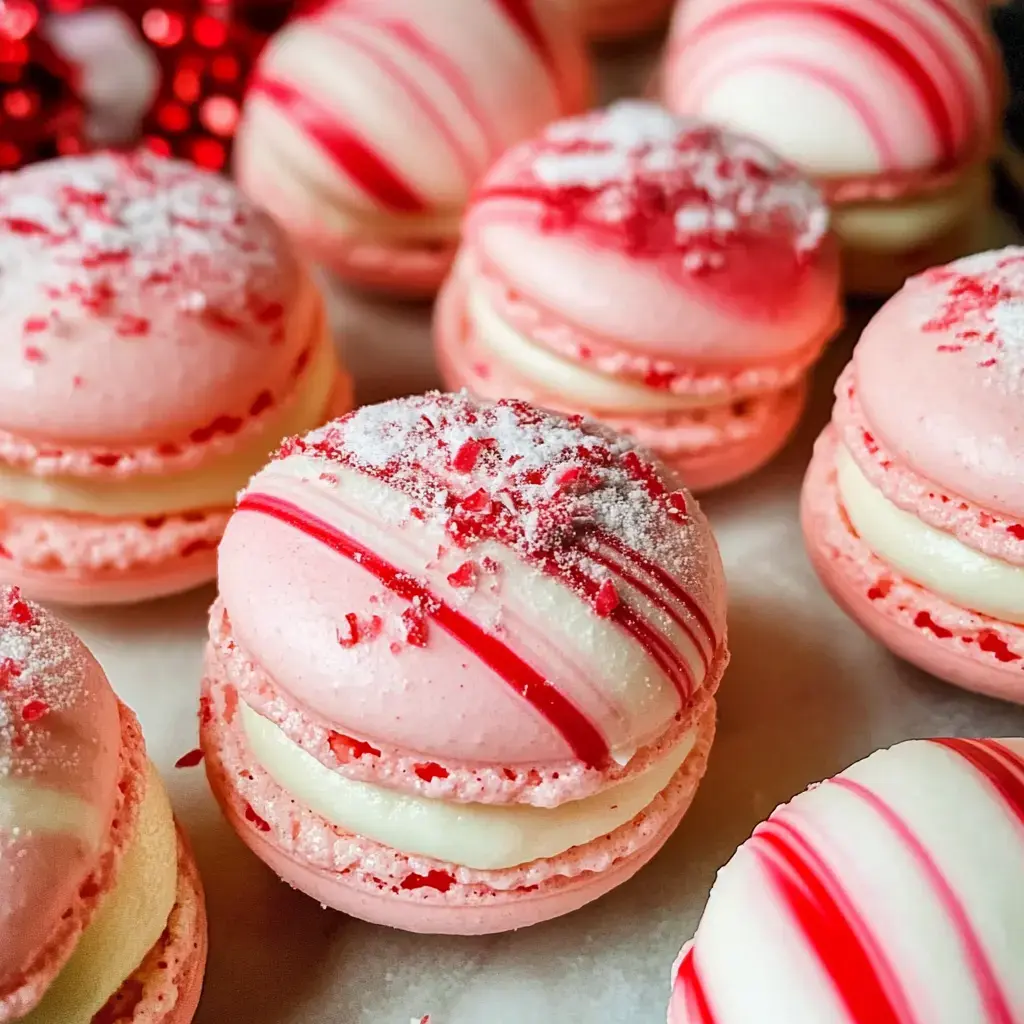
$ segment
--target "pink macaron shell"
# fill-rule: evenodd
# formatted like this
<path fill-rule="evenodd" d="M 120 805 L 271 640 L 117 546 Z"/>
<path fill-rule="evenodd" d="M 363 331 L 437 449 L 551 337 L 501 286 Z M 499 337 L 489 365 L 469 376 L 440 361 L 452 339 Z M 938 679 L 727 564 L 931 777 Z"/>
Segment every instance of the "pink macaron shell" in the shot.
<path fill-rule="evenodd" d="M 802 493 L 802 521 L 807 547 L 816 571 L 833 598 L 849 615 L 891 651 L 941 679 L 978 692 L 1008 700 L 1024 702 L 1024 628 L 993 619 L 954 605 L 904 578 L 874 554 L 854 532 L 842 510 L 835 479 L 836 435 L 831 427 L 819 438 Z"/>
<path fill-rule="evenodd" d="M 178 829 L 178 881 L 176 899 L 164 933 L 139 966 L 94 1018 L 92 1024 L 189 1024 L 194 1017 L 202 992 L 208 948 L 207 921 L 203 887 L 193 855 L 184 834 Z"/>
<path fill-rule="evenodd" d="M 0 185 L 0 262 L 6 283 L 1 311 L 7 340 L 0 348 L 0 427 L 12 434 L 70 446 L 133 446 L 186 440 L 191 432 L 227 418 L 245 418 L 264 392 L 287 380 L 308 339 L 303 331 L 288 330 L 295 296 L 311 288 L 282 233 L 228 181 L 191 166 L 141 153 L 129 157 L 103 153 L 40 163 L 6 177 Z"/>
<path fill-rule="evenodd" d="M 614 40 L 640 35 L 652 31 L 666 23 L 673 6 L 673 0 L 583 0 L 582 11 L 586 31 L 592 38 L 602 41 Z"/>
<path fill-rule="evenodd" d="M 132 836 L 139 806 L 144 796 L 145 756 L 141 733 L 133 714 L 121 705 L 120 722 L 113 725 L 120 737 L 120 762 L 116 761 L 117 739 L 113 775 L 106 764 L 102 781 L 93 774 L 63 771 L 63 790 L 85 797 L 100 780 L 103 784 L 102 792 L 96 790 L 90 798 L 108 818 L 98 848 L 85 850 L 65 837 L 39 832 L 3 843 L 11 855 L 11 866 L 0 875 L 0 924 L 3 930 L 3 979 L 0 983 L 0 1022 L 17 1021 L 38 1002 L 73 951 L 77 940 L 115 880 L 119 865 Z M 53 706 L 30 726 L 51 720 L 56 725 L 64 714 L 59 696 L 47 690 Z M 24 750 L 37 752 L 41 748 L 28 737 Z M 88 764 L 88 747 L 76 747 L 83 756 L 83 764 Z M 97 741 L 95 733 L 89 735 L 94 747 Z M 43 766 L 43 779 L 49 774 Z"/>
<path fill-rule="evenodd" d="M 212 712 L 204 716 L 201 734 L 207 772 L 216 797 L 243 841 L 284 880 L 329 906 L 372 922 L 416 932 L 446 934 L 487 934 L 531 925 L 575 910 L 627 880 L 662 847 L 687 809 L 704 771 L 714 731 L 713 703 L 702 719 L 698 743 L 666 790 L 640 815 L 614 832 L 558 857 L 497 872 L 477 871 L 399 852 L 345 832 L 300 805 L 254 764 L 223 688 L 206 686 Z"/>
<path fill-rule="evenodd" d="M 1021 519 L 998 514 L 958 495 L 943 490 L 931 480 L 913 471 L 890 450 L 868 426 L 860 404 L 853 365 L 849 364 L 836 383 L 836 399 L 832 419 L 837 434 L 868 481 L 897 507 L 911 513 L 928 525 L 953 535 L 962 543 L 989 556 L 1017 566 L 1024 566 L 1024 523 Z"/>
<path fill-rule="evenodd" d="M 538 137 L 504 154 L 477 190 L 463 229 L 468 258 L 525 302 L 593 336 L 595 347 L 613 346 L 620 359 L 639 354 L 656 364 L 709 371 L 776 363 L 812 343 L 823 345 L 838 316 L 838 258 L 822 196 L 801 174 L 758 143 L 691 120 L 674 118 L 652 104 L 625 101 L 604 110 L 554 124 Z"/>
<path fill-rule="evenodd" d="M 671 704 L 684 710 L 711 677 L 697 678 L 684 659 L 697 656 L 709 664 L 724 642 L 724 595 L 718 557 L 703 517 L 680 493 L 670 500 L 668 485 L 627 443 L 592 425 L 549 418 L 520 402 L 481 407 L 467 396 L 432 394 L 361 410 L 296 442 L 252 482 L 226 530 L 220 550 L 220 590 L 237 641 L 300 707 L 339 730 L 428 755 L 428 759 L 512 766 L 607 761 L 609 745 L 636 749 L 660 738 Z M 627 561 L 626 574 L 675 617 L 673 626 L 698 646 L 685 656 L 651 633 L 646 620 L 624 605 L 607 624 L 593 610 L 598 588 L 577 565 L 607 564 Z M 615 641 L 625 658 L 640 650 L 650 673 L 639 705 L 607 664 L 593 661 L 596 645 Z M 553 605 L 579 617 L 589 634 L 572 650 L 557 642 L 546 622 Z M 579 459 L 595 460 L 583 491 L 554 484 L 559 473 L 584 474 Z M 595 522 L 596 531 L 576 535 L 552 528 L 565 514 Z M 352 538 L 372 535 L 372 551 L 346 555 Z M 547 569 L 529 586 L 530 557 Z M 389 510 L 383 531 L 370 500 Z M 479 552 L 470 532 L 480 529 L 488 546 Z M 521 586 L 504 582 L 527 569 Z M 416 707 L 416 714 L 396 714 L 398 707 Z M 406 579 L 415 580 L 416 595 L 406 592 Z M 459 462 L 464 444 L 471 462 Z M 499 622 L 482 630 L 472 622 Z"/>
<path fill-rule="evenodd" d="M 902 464 L 935 484 L 995 512 L 1024 521 L 1024 313 L 1024 249 L 1012 248 L 973 256 L 914 278 L 879 312 L 866 329 L 854 355 L 854 381 L 865 424 Z"/>
<path fill-rule="evenodd" d="M 695 409 L 660 412 L 610 413 L 573 404 L 524 378 L 480 344 L 464 311 L 462 279 L 458 275 L 448 281 L 436 306 L 434 334 L 436 354 L 442 379 L 448 390 L 466 388 L 475 395 L 492 401 L 512 393 L 535 405 L 567 414 L 593 416 L 617 431 L 628 434 L 677 473 L 690 491 L 701 493 L 741 479 L 764 465 L 783 447 L 798 422 L 806 403 L 806 388 L 801 371 L 790 386 Z M 703 378 L 709 388 L 726 385 L 722 378 Z M 769 376 L 770 371 L 761 371 L 758 376 Z M 790 378 L 789 368 L 782 372 Z"/>

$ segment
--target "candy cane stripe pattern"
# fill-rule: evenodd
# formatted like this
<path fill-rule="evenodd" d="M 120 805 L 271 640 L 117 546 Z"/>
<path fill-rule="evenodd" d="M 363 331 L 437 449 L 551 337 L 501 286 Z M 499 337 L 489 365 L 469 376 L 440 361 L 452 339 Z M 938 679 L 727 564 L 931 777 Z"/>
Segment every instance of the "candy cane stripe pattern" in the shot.
<path fill-rule="evenodd" d="M 477 179 L 502 151 L 550 121 L 585 108 L 590 96 L 590 72 L 579 24 L 564 0 L 434 0 L 429 4 L 398 0 L 336 0 L 291 23 L 273 40 L 254 75 L 239 138 L 238 173 L 242 185 L 284 225 L 311 255 L 355 283 L 401 292 L 428 293 L 436 289 L 452 258 L 461 212 Z"/>
<path fill-rule="evenodd" d="M 937 739 L 907 742 L 874 754 L 773 812 L 719 874 L 693 941 L 685 946 L 675 967 L 668 1024 L 784 1024 L 1020 1024 L 1024 1017 L 1024 853 L 1024 739 Z"/>
<path fill-rule="evenodd" d="M 847 243 L 849 285 L 855 291 L 890 293 L 910 274 L 977 249 L 969 226 L 988 199 L 987 161 L 997 145 L 1004 92 L 997 49 L 986 25 L 984 6 L 972 0 L 691 0 L 678 6 L 663 79 L 664 100 L 673 110 L 707 117 L 758 137 L 819 178 L 837 209 L 837 230 Z"/>
<path fill-rule="evenodd" d="M 525 926 L 576 909 L 630 876 L 662 845 L 689 804 L 703 771 L 714 728 L 714 694 L 727 660 L 723 577 L 717 550 L 699 508 L 665 471 L 632 443 L 580 418 L 562 419 L 520 402 L 478 403 L 465 394 L 432 394 L 371 406 L 287 445 L 242 495 L 221 551 L 220 599 L 212 614 L 204 693 L 202 740 L 213 789 L 242 838 L 284 878 L 332 907 L 363 918 L 416 931 L 472 934 Z"/>

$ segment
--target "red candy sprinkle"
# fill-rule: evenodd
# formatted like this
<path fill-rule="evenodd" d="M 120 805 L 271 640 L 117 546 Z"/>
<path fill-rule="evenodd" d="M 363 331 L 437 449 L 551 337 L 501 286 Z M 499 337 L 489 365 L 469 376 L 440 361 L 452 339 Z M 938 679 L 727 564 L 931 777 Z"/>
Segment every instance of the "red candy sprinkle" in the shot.
<path fill-rule="evenodd" d="M 48 362 L 47 357 L 43 350 L 36 346 L 26 346 L 24 350 L 24 357 L 27 362 L 38 364 Z"/>
<path fill-rule="evenodd" d="M 26 320 L 23 326 L 24 333 L 38 333 L 48 330 L 49 322 L 46 318 L 34 317 Z"/>
<path fill-rule="evenodd" d="M 428 636 L 428 630 L 425 615 L 419 608 L 409 607 L 402 612 L 402 621 L 405 628 L 405 639 L 409 645 L 422 648 L 427 646 Z"/>
<path fill-rule="evenodd" d="M 421 888 L 431 888 L 445 894 L 455 883 L 455 877 L 448 872 L 437 870 L 431 870 L 426 875 L 410 874 L 400 883 L 400 889 L 409 890 Z"/>
<path fill-rule="evenodd" d="M 21 600 L 16 595 L 17 591 L 12 591 L 12 597 L 14 598 L 10 604 L 8 610 L 11 620 L 19 624 L 29 626 L 34 625 L 36 621 L 35 616 L 28 604 Z"/>
<path fill-rule="evenodd" d="M 435 779 L 443 779 L 449 777 L 449 772 L 442 766 L 432 762 L 414 765 L 414 773 L 422 780 L 429 783 Z"/>
<path fill-rule="evenodd" d="M 914 621 L 915 626 L 922 629 L 926 629 L 930 631 L 938 638 L 943 639 L 947 639 L 953 636 L 952 631 L 936 623 L 927 612 L 922 611 L 917 614 Z"/>
<path fill-rule="evenodd" d="M 480 488 L 465 498 L 460 502 L 460 506 L 465 510 L 469 512 L 487 512 L 491 510 L 492 506 L 492 502 L 486 490 Z"/>
<path fill-rule="evenodd" d="M 984 630 L 979 633 L 978 641 L 980 649 L 995 656 L 997 660 L 1003 663 L 1010 663 L 1022 660 L 1021 656 L 1011 651 L 1005 640 L 992 630 Z"/>
<path fill-rule="evenodd" d="M 614 584 L 611 579 L 606 578 L 601 584 L 596 595 L 594 606 L 598 615 L 602 617 L 609 617 L 620 604 L 620 599 Z"/>
<path fill-rule="evenodd" d="M 688 508 L 685 494 L 681 491 L 676 491 L 669 494 L 668 501 L 670 508 L 670 514 L 675 514 L 681 517 L 686 517 Z"/>
<path fill-rule="evenodd" d="M 175 763 L 175 769 L 181 769 L 196 767 L 203 760 L 204 754 L 201 749 L 196 748 L 181 756 Z"/>
<path fill-rule="evenodd" d="M 49 712 L 50 708 L 48 704 L 41 700 L 36 699 L 28 702 L 22 708 L 22 717 L 25 722 L 31 723 L 39 720 Z"/>
<path fill-rule="evenodd" d="M 332 731 L 329 735 L 328 742 L 330 749 L 340 763 L 347 763 L 365 756 L 378 757 L 382 754 L 380 750 L 367 743 L 337 732 Z"/>
<path fill-rule="evenodd" d="M 345 616 L 345 624 L 336 629 L 336 635 L 338 644 L 344 648 L 351 648 L 358 644 L 360 637 L 360 633 L 358 619 L 355 613 L 347 613 Z"/>
<path fill-rule="evenodd" d="M 452 462 L 453 468 L 460 473 L 469 473 L 474 469 L 483 446 L 478 440 L 470 438 L 466 440 L 459 448 Z"/>
<path fill-rule="evenodd" d="M 254 825 L 258 831 L 268 832 L 272 829 L 269 823 L 255 812 L 251 805 L 247 803 L 244 810 L 245 819 Z"/>
<path fill-rule="evenodd" d="M 471 588 L 475 586 L 477 581 L 477 572 L 475 564 L 471 561 L 467 561 L 460 566 L 456 571 L 448 575 L 447 579 L 450 585 L 455 588 Z"/>
<path fill-rule="evenodd" d="M 1008 531 L 1015 539 L 1024 541 L 1024 525 L 1020 524 L 1012 524 L 1006 528 Z"/>
<path fill-rule="evenodd" d="M 11 683 L 21 675 L 21 667 L 17 662 L 10 658 L 6 658 L 0 661 L 0 690 L 8 689 Z"/>

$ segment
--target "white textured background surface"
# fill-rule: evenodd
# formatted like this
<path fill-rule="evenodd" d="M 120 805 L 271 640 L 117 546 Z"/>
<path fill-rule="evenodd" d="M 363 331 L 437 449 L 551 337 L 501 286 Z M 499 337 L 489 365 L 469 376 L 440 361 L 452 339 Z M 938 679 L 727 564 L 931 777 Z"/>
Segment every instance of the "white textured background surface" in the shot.
<path fill-rule="evenodd" d="M 195 712 L 206 612 L 213 590 L 128 610 L 75 613 L 68 617 L 103 663 L 115 687 L 142 719 L 151 755 L 168 780 L 175 807 L 191 834 L 207 888 L 213 949 L 197 1024 L 403 1024 L 429 1012 L 433 1024 L 657 1024 L 664 1021 L 670 966 L 682 942 L 691 935 L 716 870 L 763 816 L 810 782 L 826 777 L 880 746 L 933 734 L 1024 735 L 1024 710 L 961 693 L 894 659 L 836 610 L 817 582 L 803 553 L 797 515 L 798 489 L 814 438 L 829 416 L 832 383 L 847 359 L 864 313 L 853 312 L 848 333 L 833 345 L 816 375 L 812 405 L 796 438 L 779 458 L 758 476 L 703 501 L 722 546 L 731 589 L 729 636 L 734 658 L 720 690 L 720 726 L 708 774 L 689 815 L 662 853 L 630 883 L 575 915 L 517 934 L 479 939 L 418 937 L 371 926 L 325 910 L 277 881 L 228 830 L 208 793 L 202 769 L 174 770 L 175 759 L 197 745 Z M 425 307 L 404 307 L 339 295 L 333 307 L 338 339 L 354 370 L 362 403 L 422 390 L 435 384 Z M 642 90 L 649 76 L 650 54 L 635 51 L 606 58 L 608 94 Z"/>

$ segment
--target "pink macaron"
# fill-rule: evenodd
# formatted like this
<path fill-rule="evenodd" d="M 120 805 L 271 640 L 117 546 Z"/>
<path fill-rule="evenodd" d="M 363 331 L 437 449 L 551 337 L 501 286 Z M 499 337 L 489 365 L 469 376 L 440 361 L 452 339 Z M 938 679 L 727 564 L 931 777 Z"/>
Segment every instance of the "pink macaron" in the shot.
<path fill-rule="evenodd" d="M 567 0 L 430 0 L 333 0 L 292 21 L 267 47 L 251 83 L 237 145 L 237 173 L 242 186 L 288 230 L 307 254 L 353 284 L 411 296 L 433 295 L 447 272 L 457 245 L 459 220 L 473 185 L 500 153 L 553 119 L 585 109 L 591 94 L 591 73 L 580 25 Z"/>
<path fill-rule="evenodd" d="M 227 181 L 189 165 L 148 155 L 98 155 L 45 162 L 0 179 L 0 576 L 43 600 L 83 604 L 135 601 L 190 588 L 215 576 L 215 549 L 236 495 L 284 436 L 309 429 L 349 407 L 348 380 L 338 369 L 321 294 L 279 230 Z"/>
<path fill-rule="evenodd" d="M 675 965 L 668 1024 L 1010 1024 L 1024 1019 L 1024 975 L 1020 969 L 1024 940 L 1024 739 L 944 739 L 908 741 L 873 755 L 791 800 L 759 825 L 717 877 L 700 924 Z"/>
<path fill-rule="evenodd" d="M 16 587 L 0 588 L 0 1021 L 67 1024 L 189 1024 L 201 993 L 207 951 L 206 918 L 202 888 L 192 854 L 176 825 L 164 787 L 148 761 L 136 716 L 117 700 L 102 670 L 80 640 L 62 623 L 23 599 Z"/>
<path fill-rule="evenodd" d="M 819 439 L 803 490 L 803 519 L 807 545 L 818 573 L 839 604 L 892 651 L 947 681 L 997 696 L 1024 702 L 1024 249 L 1011 248 L 968 258 L 913 278 L 870 322 L 837 386 L 832 422 Z"/>
<path fill-rule="evenodd" d="M 841 322 L 838 262 L 822 197 L 802 175 L 756 142 L 691 120 L 677 119 L 651 103 L 626 102 L 557 124 L 506 154 L 481 182 L 466 217 L 461 254 L 438 304 L 434 334 L 443 378 L 451 388 L 465 387 L 489 400 L 511 395 L 560 412 L 592 415 L 651 449 L 697 491 L 734 481 L 760 467 L 784 444 L 804 408 L 806 373 Z"/>
<path fill-rule="evenodd" d="M 663 470 L 627 440 L 579 419 L 563 420 L 516 401 L 481 405 L 467 396 L 434 394 L 367 407 L 287 445 L 245 490 L 220 551 L 220 599 L 212 609 L 200 731 L 211 785 L 227 816 L 247 844 L 286 881 L 327 905 L 367 920 L 418 932 L 478 934 L 524 927 L 574 910 L 628 879 L 659 850 L 686 811 L 702 775 L 714 733 L 716 688 L 727 661 L 724 575 L 715 542 L 700 510 Z"/>
<path fill-rule="evenodd" d="M 581 0 L 580 7 L 586 31 L 590 37 L 600 41 L 612 41 L 644 34 L 666 25 L 675 0 Z"/>
<path fill-rule="evenodd" d="M 679 0 L 662 76 L 662 98 L 673 111 L 708 119 L 758 138 L 816 178 L 832 206 L 835 230 L 843 244 L 845 284 L 851 292 L 889 296 L 900 287 L 907 276 L 976 251 L 986 243 L 991 188 L 989 162 L 999 145 L 1005 90 L 999 52 L 989 27 L 987 5 L 979 0 L 805 0 L 783 3 L 756 0 Z"/>

